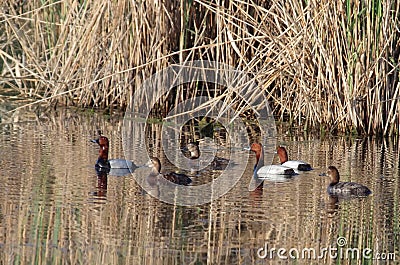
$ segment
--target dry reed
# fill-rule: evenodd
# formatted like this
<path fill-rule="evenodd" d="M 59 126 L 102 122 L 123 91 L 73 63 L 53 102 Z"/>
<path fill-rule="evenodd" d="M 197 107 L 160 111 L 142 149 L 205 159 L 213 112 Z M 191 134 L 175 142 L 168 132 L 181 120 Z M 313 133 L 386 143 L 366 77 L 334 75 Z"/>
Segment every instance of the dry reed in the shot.
<path fill-rule="evenodd" d="M 15 89 L 22 96 L 31 97 L 37 100 L 85 107 L 114 108 L 124 109 L 131 104 L 130 99 L 134 91 L 149 76 L 173 63 L 202 59 L 223 62 L 248 72 L 261 87 L 272 102 L 275 115 L 281 120 L 305 129 L 315 128 L 328 131 L 369 134 L 394 134 L 400 132 L 399 73 L 400 36 L 399 21 L 400 4 L 398 0 L 374 1 L 354 1 L 334 2 L 326 0 L 320 1 L 226 1 L 223 6 L 213 2 L 201 0 L 189 1 L 87 1 L 61 0 L 56 2 L 42 1 L 6 1 L 0 9 L 0 54 L 1 86 Z"/>

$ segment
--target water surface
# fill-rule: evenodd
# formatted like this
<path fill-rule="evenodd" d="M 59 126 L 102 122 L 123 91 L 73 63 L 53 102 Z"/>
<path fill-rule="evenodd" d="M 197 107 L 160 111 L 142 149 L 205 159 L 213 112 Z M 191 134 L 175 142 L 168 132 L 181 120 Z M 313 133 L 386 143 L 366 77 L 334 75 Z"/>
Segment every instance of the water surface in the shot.
<path fill-rule="evenodd" d="M 249 164 L 244 175 L 232 190 L 218 200 L 204 205 L 189 207 L 171 205 L 159 201 L 144 192 L 131 175 L 120 177 L 108 176 L 106 180 L 98 179 L 94 167 L 99 147 L 88 141 L 96 136 L 98 128 L 111 140 L 110 158 L 124 158 L 121 136 L 122 117 L 62 110 L 48 114 L 37 114 L 28 111 L 13 117 L 3 117 L 0 129 L 0 163 L 2 167 L 0 174 L 0 259 L 2 264 L 322 264 L 394 264 L 393 257 L 400 259 L 399 247 L 400 217 L 399 206 L 399 147 L 397 139 L 389 139 L 326 137 L 322 139 L 312 135 L 290 136 L 284 132 L 279 132 L 276 143 L 285 145 L 291 158 L 309 161 L 315 169 L 284 182 L 265 182 L 262 190 L 248 191 L 248 185 L 252 175 L 253 164 Z M 367 198 L 337 201 L 326 194 L 327 179 L 318 175 L 330 165 L 337 166 L 344 181 L 357 181 L 370 187 L 374 194 Z M 314 248 L 319 255 L 322 248 L 336 248 L 338 239 L 346 240 L 342 252 L 348 247 L 362 250 L 368 248 L 373 249 L 375 255 L 387 260 L 349 259 L 345 256 L 336 258 L 327 254 L 320 257 L 300 257 L 304 248 Z M 185 172 L 192 175 L 196 183 L 218 177 L 218 171 L 206 171 L 198 173 Z M 298 259 L 281 260 L 276 252 L 280 247 L 288 250 L 280 256 L 296 254 L 295 249 L 299 251 Z M 145 150 L 130 150 L 138 160 L 145 157 Z M 177 170 L 165 162 L 165 170 Z"/>

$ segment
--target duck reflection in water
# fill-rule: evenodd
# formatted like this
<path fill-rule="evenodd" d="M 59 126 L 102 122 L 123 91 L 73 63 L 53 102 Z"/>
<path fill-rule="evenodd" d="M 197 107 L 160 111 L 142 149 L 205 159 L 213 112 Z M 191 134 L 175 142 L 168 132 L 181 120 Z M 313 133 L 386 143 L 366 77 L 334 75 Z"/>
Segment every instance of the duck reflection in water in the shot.
<path fill-rule="evenodd" d="M 100 168 L 96 168 L 97 180 L 97 184 L 96 188 L 98 189 L 94 192 L 93 191 L 93 195 L 100 198 L 103 197 L 103 198 L 106 197 L 107 193 L 108 178 L 108 174 L 110 170 L 111 169 Z"/>
<path fill-rule="evenodd" d="M 160 194 L 160 189 L 159 185 L 158 176 L 159 174 L 155 172 L 151 172 L 146 178 L 144 185 L 144 189 L 142 190 L 143 194 L 149 194 L 154 197 L 159 198 Z"/>
<path fill-rule="evenodd" d="M 328 198 L 328 200 L 326 206 L 326 211 L 328 215 L 328 217 L 332 217 L 336 215 L 339 208 L 339 201 L 338 196 L 333 195 L 329 195 Z"/>
<path fill-rule="evenodd" d="M 250 191 L 249 196 L 251 203 L 252 206 L 255 207 L 259 207 L 260 203 L 262 202 L 263 188 L 263 182 L 260 183 L 255 189 Z"/>

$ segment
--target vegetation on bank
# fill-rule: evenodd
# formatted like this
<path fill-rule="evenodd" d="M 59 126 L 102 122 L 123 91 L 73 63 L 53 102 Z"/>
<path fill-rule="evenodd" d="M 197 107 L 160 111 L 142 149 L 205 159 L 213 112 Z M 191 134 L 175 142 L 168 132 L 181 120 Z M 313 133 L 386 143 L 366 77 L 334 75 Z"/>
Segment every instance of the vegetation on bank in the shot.
<path fill-rule="evenodd" d="M 201 59 L 226 63 L 241 70 L 249 72 L 265 92 L 271 103 L 277 118 L 305 128 L 321 128 L 325 130 L 371 134 L 387 134 L 400 133 L 400 89 L 399 74 L 400 34 L 400 0 L 335 1 L 325 0 L 297 1 L 206 1 L 202 0 L 140 1 L 86 1 L 82 0 L 38 1 L 24 1 L 10 0 L 0 4 L 0 87 L 18 91 L 19 95 L 49 102 L 86 107 L 115 108 L 126 109 L 134 91 L 148 77 L 171 64 Z"/>

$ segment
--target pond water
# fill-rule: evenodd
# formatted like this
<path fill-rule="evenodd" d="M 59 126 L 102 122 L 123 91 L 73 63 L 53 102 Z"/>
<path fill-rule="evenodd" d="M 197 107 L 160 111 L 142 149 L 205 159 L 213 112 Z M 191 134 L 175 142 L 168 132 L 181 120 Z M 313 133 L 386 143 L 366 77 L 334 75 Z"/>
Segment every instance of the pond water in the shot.
<path fill-rule="evenodd" d="M 250 192 L 248 186 L 252 176 L 253 163 L 249 163 L 243 176 L 230 191 L 220 198 L 207 204 L 194 206 L 177 206 L 162 202 L 146 194 L 131 175 L 119 177 L 109 175 L 106 180 L 98 179 L 94 167 L 99 147 L 88 140 L 95 138 L 98 128 L 110 139 L 110 158 L 124 158 L 121 132 L 123 128 L 122 117 L 58 110 L 48 114 L 25 111 L 11 117 L 3 117 L 0 126 L 0 163 L 2 167 L 0 174 L 0 264 L 395 264 L 400 257 L 400 220 L 399 143 L 397 139 L 325 137 L 321 139 L 314 135 L 290 135 L 280 130 L 275 143 L 285 145 L 291 158 L 309 161 L 315 169 L 283 182 L 265 181 L 263 189 Z M 330 165 L 338 166 L 343 181 L 355 181 L 367 185 L 374 192 L 370 197 L 337 201 L 326 194 L 329 178 L 318 176 Z M 219 171 L 206 171 L 194 173 L 194 183 L 217 176 Z M 146 157 L 145 150 L 133 150 L 137 159 Z M 363 251 L 368 255 L 370 248 L 375 259 L 363 258 Z M 174 166 L 166 165 L 164 170 L 174 170 Z M 256 161 L 253 153 L 250 161 Z"/>

